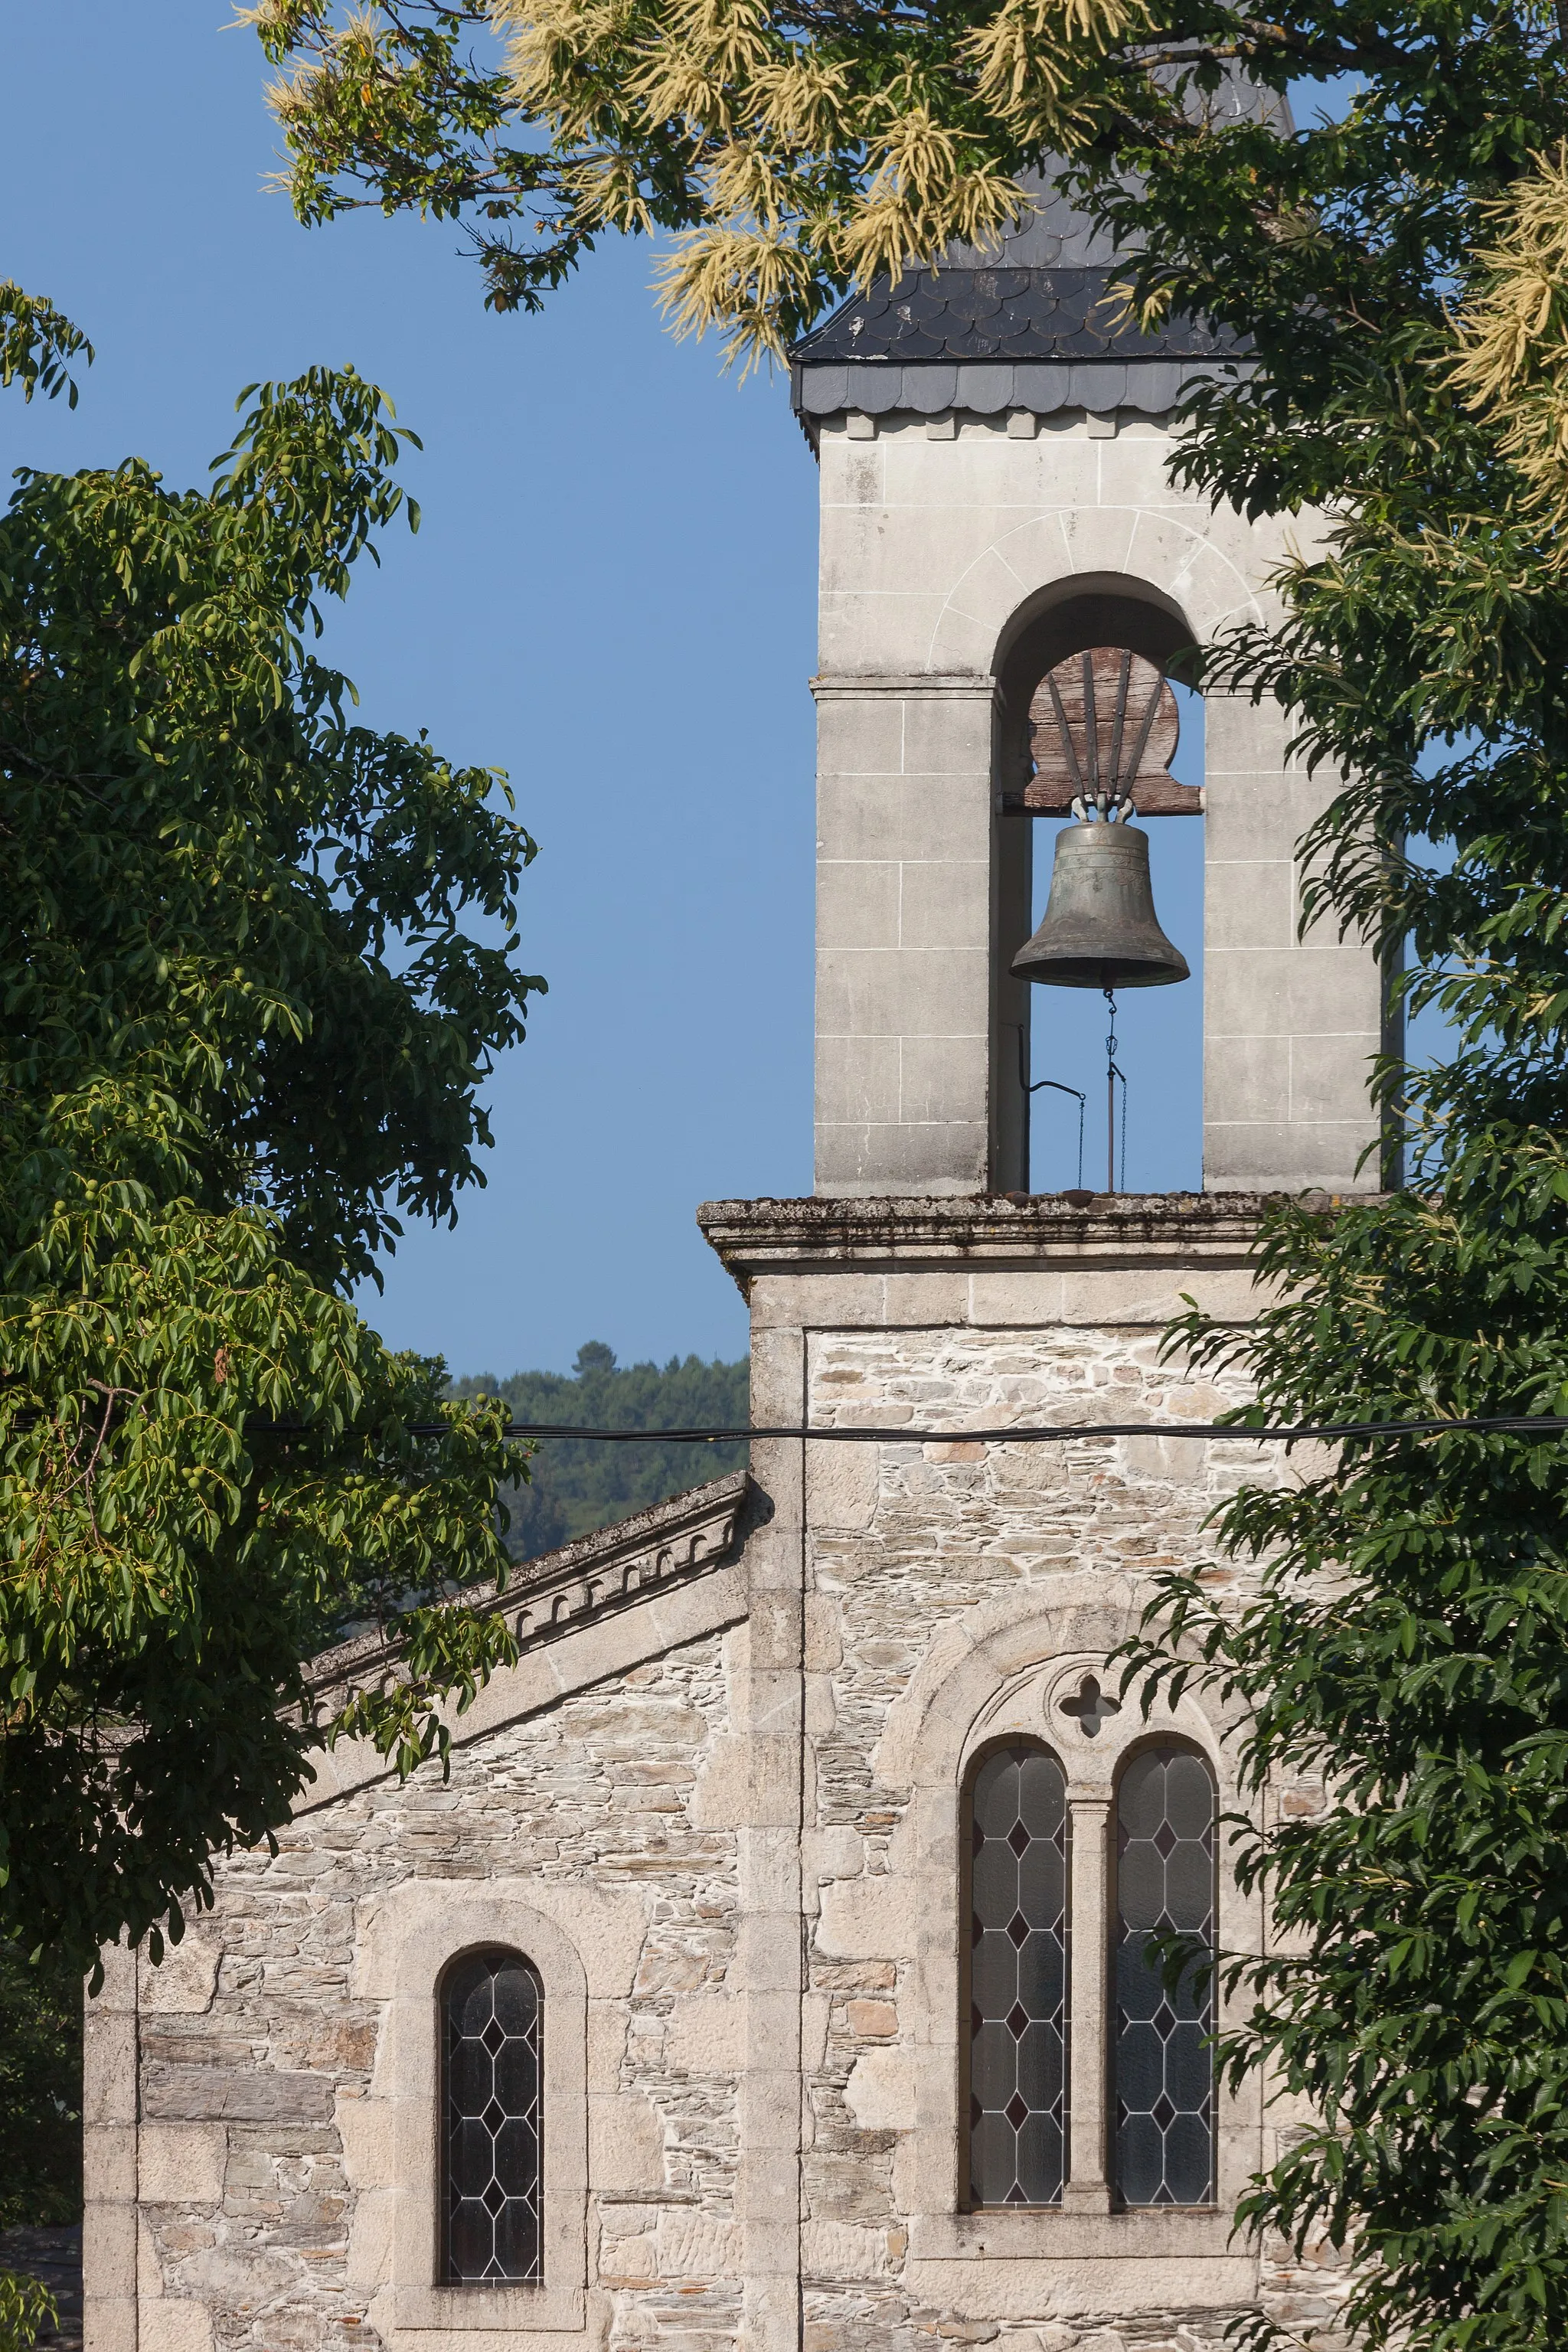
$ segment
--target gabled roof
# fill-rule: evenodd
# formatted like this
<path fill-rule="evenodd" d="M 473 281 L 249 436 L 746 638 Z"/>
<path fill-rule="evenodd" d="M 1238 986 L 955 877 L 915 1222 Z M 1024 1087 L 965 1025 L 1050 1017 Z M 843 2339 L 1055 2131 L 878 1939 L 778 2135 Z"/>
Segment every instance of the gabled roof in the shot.
<path fill-rule="evenodd" d="M 741 1513 L 751 1491 L 750 1473 L 741 1471 L 695 1487 L 522 1564 L 500 1592 L 464 1595 L 465 1605 L 482 1613 L 515 1614 L 513 1630 L 521 1652 L 562 1636 L 589 1621 L 717 1564 L 731 1554 Z M 323 1695 L 399 1659 L 405 1644 L 374 1631 L 338 1645 L 311 1662 L 309 1681 L 311 1691 Z"/>
<path fill-rule="evenodd" d="M 468 1742 L 651 1658 L 742 1620 L 748 1608 L 744 1577 L 735 1563 L 759 1502 L 748 1472 L 740 1472 L 687 1492 L 527 1563 L 500 1593 L 466 1598 L 469 1605 L 512 1617 L 519 1663 L 492 1675 L 466 1713 L 448 1717 L 455 1743 Z M 296 1816 L 392 1774 L 395 1767 L 360 1739 L 313 1757 L 313 1784 L 295 1804 Z M 340 1645 L 311 1663 L 310 1689 L 326 1706 L 353 1682 L 397 1666 L 404 1645 L 374 1633 Z"/>

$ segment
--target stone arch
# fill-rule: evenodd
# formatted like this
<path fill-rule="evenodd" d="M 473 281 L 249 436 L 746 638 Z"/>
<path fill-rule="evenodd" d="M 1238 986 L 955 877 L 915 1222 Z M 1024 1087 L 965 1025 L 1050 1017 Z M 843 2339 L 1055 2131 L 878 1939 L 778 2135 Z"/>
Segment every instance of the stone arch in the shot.
<path fill-rule="evenodd" d="M 1011 961 L 1035 927 L 1036 823 L 1006 803 L 1022 792 L 1030 773 L 1028 719 L 1031 698 L 1046 672 L 1072 655 L 1097 645 L 1123 646 L 1180 676 L 1182 662 L 1224 618 L 1218 595 L 1203 593 L 1195 572 L 1207 540 L 1188 523 L 1133 510 L 1094 508 L 1056 517 L 1057 530 L 1026 524 L 996 540 L 953 586 L 944 615 L 962 612 L 994 677 L 997 688 L 992 733 L 993 802 L 990 966 L 990 1083 L 993 1115 L 992 1165 L 1004 1188 L 1035 1186 L 1029 1164 L 1029 1099 L 1023 1083 L 1029 1062 L 1035 991 L 1011 974 Z M 1225 597 L 1245 597 L 1249 611 L 1259 611 L 1232 558 L 1226 556 L 1217 575 Z M 1099 556 L 1103 565 L 1071 559 Z"/>
<path fill-rule="evenodd" d="M 1182 605 L 1144 580 L 1122 573 L 1075 573 L 1051 582 L 1018 604 L 1002 629 L 992 660 L 998 687 L 997 782 L 1002 790 L 1016 789 L 1027 772 L 1026 720 L 1031 696 L 1047 671 L 1075 654 L 1099 645 L 1122 646 L 1181 677 L 1183 659 L 1199 642 Z"/>
<path fill-rule="evenodd" d="M 349 2166 L 356 2198 L 354 2227 L 391 2252 L 379 2312 L 399 2329 L 428 2329 L 457 2344 L 467 2331 L 550 2332 L 583 2327 L 585 2309 L 588 2129 L 587 2030 L 591 1984 L 603 1967 L 594 1949 L 593 1929 L 606 1906 L 563 1906 L 560 1889 L 499 1877 L 484 1882 L 431 1879 L 402 1884 L 363 1922 L 357 1975 L 365 1993 L 385 2003 L 371 2095 L 365 2102 L 380 2128 L 361 2131 L 362 2161 Z M 439 1991 L 454 1961 L 488 1947 L 524 1955 L 542 1989 L 547 2027 L 542 2044 L 542 2280 L 537 2284 L 447 2285 L 438 2242 Z M 351 2261 L 366 2262 L 351 2239 Z"/>
<path fill-rule="evenodd" d="M 1181 614 L 1194 639 L 1204 642 L 1235 618 L 1265 616 L 1256 537 L 1241 518 L 1194 504 L 1154 509 L 1142 506 L 1062 506 L 1037 515 L 994 538 L 952 583 L 932 624 L 927 660 L 932 672 L 989 671 L 1016 614 L 1053 589 L 1070 596 L 1079 583 L 1124 582 L 1127 592 Z"/>
<path fill-rule="evenodd" d="M 1056 1702 L 1138 1627 L 1144 1595 L 1127 1576 L 1092 1573 L 1060 1577 L 980 1606 L 942 1631 L 891 1711 L 872 1763 L 879 1782 L 909 1790 L 909 1806 L 889 1853 L 899 1916 L 909 1923 L 909 2113 L 900 2166 L 916 2232 L 910 2246 L 918 2259 L 949 2260 L 1009 2247 L 1020 2256 L 1081 2259 L 1135 2250 L 1123 2241 L 1155 2216 L 1062 2211 L 966 2212 L 963 2209 L 959 1916 L 961 1796 L 973 1759 L 1008 1734 L 1034 1738 L 1064 1759 L 1074 1799 L 1108 1815 L 1121 1759 L 1143 1744 L 1150 1727 L 1173 1735 L 1203 1752 L 1219 1785 L 1221 1811 L 1240 1809 L 1232 1733 L 1238 1718 L 1211 1694 L 1188 1688 L 1173 1710 L 1158 1707 L 1148 1727 L 1131 1693 L 1117 1728 L 1094 1739 L 1063 1739 L 1064 1714 Z M 1261 2108 L 1254 2085 L 1226 2103 L 1222 2126 L 1221 2210 L 1194 2223 L 1193 2251 L 1218 2256 L 1226 2251 L 1230 2223 L 1225 2210 L 1261 2157 Z M 1221 1939 L 1231 1948 L 1257 1948 L 1263 1932 L 1261 1906 L 1226 1883 Z"/>

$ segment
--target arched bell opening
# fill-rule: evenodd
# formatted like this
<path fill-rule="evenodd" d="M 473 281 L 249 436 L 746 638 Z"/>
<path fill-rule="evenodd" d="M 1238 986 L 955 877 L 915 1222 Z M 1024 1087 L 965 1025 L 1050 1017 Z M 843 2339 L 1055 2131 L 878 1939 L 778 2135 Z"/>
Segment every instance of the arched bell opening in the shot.
<path fill-rule="evenodd" d="M 1203 698 L 1188 685 L 1195 638 L 1184 614 L 1153 589 L 1110 575 L 1054 583 L 1015 614 L 998 646 L 992 945 L 994 1161 L 999 1191 L 1169 1191 L 1202 1185 L 1202 985 L 1204 825 L 1149 821 L 1203 814 Z M 1110 935 L 1070 916 L 1105 904 L 1106 876 L 1115 873 L 1116 961 L 1089 969 L 1074 952 L 1096 953 Z M 1100 987 L 1140 991 L 1124 1003 L 1113 1056 L 1128 1085 L 1107 1085 L 1107 1006 Z M 1090 832 L 1084 818 L 1136 814 L 1127 838 Z M 1013 969 L 1028 941 L 1035 978 Z"/>

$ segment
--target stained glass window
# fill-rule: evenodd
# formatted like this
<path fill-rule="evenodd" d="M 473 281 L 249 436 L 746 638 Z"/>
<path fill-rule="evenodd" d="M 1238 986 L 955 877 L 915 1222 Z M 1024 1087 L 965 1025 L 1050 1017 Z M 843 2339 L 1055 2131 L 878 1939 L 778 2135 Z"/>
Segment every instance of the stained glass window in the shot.
<path fill-rule="evenodd" d="M 1068 1825 L 1064 1775 L 1054 1757 L 1034 1747 L 1015 1746 L 991 1753 L 975 1774 L 971 1802 L 972 1864 L 970 2107 L 970 2202 L 976 2207 L 1042 2207 L 1059 2203 L 1065 2174 L 1067 2101 Z"/>
<path fill-rule="evenodd" d="M 1173 1991 L 1167 1987 L 1153 1940 L 1177 1930 L 1212 1953 L 1215 1935 L 1215 1790 L 1209 1772 L 1200 1757 L 1174 1747 L 1147 1749 L 1136 1755 L 1122 1774 L 1117 1796 L 1117 1929 L 1114 1957 L 1114 2178 L 1118 2197 L 1124 2206 L 1194 2206 L 1211 2202 L 1214 2195 L 1213 2063 L 1210 2048 L 1211 1990 L 1196 1957 Z"/>
<path fill-rule="evenodd" d="M 540 2101 L 542 1994 L 531 1964 L 512 1951 L 491 1948 L 467 1954 L 447 1972 L 443 1990 L 444 2274 L 448 2284 L 530 2284 L 542 2278 Z"/>

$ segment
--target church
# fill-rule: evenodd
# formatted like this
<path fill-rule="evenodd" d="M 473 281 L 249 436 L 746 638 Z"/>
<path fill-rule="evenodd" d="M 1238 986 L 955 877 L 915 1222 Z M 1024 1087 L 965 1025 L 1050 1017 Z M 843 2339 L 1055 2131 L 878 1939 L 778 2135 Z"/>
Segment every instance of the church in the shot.
<path fill-rule="evenodd" d="M 100 2352 L 1213 2352 L 1237 2315 L 1262 2309 L 1306 2352 L 1341 2348 L 1333 2264 L 1236 2236 L 1234 2205 L 1289 2118 L 1214 2079 L 1209 1991 L 1165 1984 L 1148 1946 L 1163 1924 L 1223 1950 L 1258 1949 L 1268 1925 L 1228 1874 L 1222 1816 L 1237 1806 L 1235 1726 L 1200 1692 L 1144 1717 L 1106 1661 L 1138 1622 L 1153 1571 L 1206 1557 L 1205 1516 L 1262 1461 L 1256 1443 L 1190 1433 L 1238 1398 L 1160 1353 L 1184 1294 L 1240 1322 L 1256 1307 L 1248 1259 L 1265 1194 L 1349 1195 L 1376 1181 L 1367 1069 L 1384 1034 L 1383 980 L 1369 952 L 1326 931 L 1299 939 L 1296 843 L 1329 789 L 1292 766 L 1279 709 L 1209 692 L 1201 792 L 1166 772 L 1182 657 L 1239 620 L 1264 618 L 1288 535 L 1173 486 L 1172 413 L 1184 384 L 1228 362 L 1210 334 L 1118 324 L 1110 254 L 1058 199 L 1004 241 L 850 300 L 792 355 L 792 401 L 821 478 L 816 1188 L 811 1197 L 709 1202 L 700 1224 L 750 1307 L 752 1421 L 761 1428 L 875 1431 L 860 1440 L 759 1437 L 750 1466 L 530 1564 L 502 1598 L 521 1654 L 455 1724 L 451 1765 L 398 1780 L 373 1753 L 338 1748 L 278 1843 L 218 1864 L 216 1903 L 159 1968 L 117 1948 L 87 2023 L 86 2344 Z M 1029 1026 L 1055 1003 L 1073 858 L 1081 898 L 1100 851 L 1147 855 L 1133 817 L 1203 826 L 1203 1190 L 1167 1195 L 1029 1190 Z M 1061 903 L 1031 941 L 1036 819 L 1075 814 L 1056 854 Z M 1008 1426 L 1140 1424 L 1135 1434 L 1008 1444 Z M 1323 1791 L 1301 1784 L 1268 1801 L 1310 1813 Z M 324 1697 L 355 1658 L 318 1663 Z"/>

